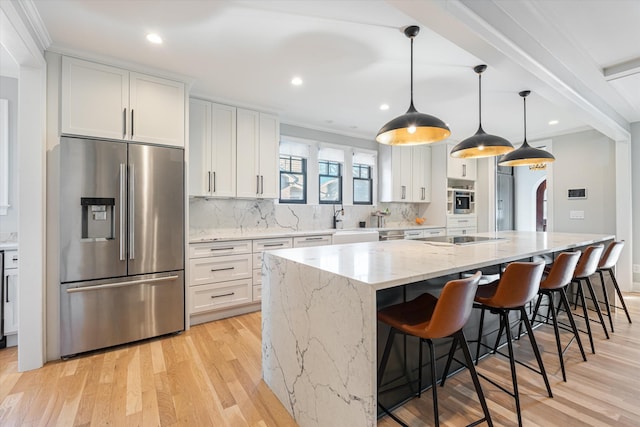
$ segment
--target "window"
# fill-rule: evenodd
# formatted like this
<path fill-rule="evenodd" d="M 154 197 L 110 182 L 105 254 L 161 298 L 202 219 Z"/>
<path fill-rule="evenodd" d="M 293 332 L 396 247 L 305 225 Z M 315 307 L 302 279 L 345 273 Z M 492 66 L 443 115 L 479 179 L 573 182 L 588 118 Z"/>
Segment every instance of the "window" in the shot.
<path fill-rule="evenodd" d="M 305 204 L 307 198 L 306 159 L 301 157 L 287 156 L 281 155 L 279 163 L 280 171 L 280 196 L 279 201 L 282 203 L 296 203 Z"/>
<path fill-rule="evenodd" d="M 369 205 L 373 204 L 372 193 L 373 195 L 373 180 L 371 174 L 371 166 L 362 164 L 357 164 L 353 163 L 353 203 L 358 204 Z"/>
<path fill-rule="evenodd" d="M 319 163 L 319 203 L 342 203 L 342 168 L 340 163 L 332 161 L 320 160 Z"/>

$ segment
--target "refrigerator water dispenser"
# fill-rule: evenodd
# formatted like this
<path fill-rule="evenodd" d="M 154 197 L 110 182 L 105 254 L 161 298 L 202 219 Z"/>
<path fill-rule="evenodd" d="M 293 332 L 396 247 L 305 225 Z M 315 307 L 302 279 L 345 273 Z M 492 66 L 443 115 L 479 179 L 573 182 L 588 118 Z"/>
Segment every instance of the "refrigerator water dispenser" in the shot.
<path fill-rule="evenodd" d="M 115 198 L 91 198 L 81 197 L 82 219 L 82 234 L 81 238 L 94 241 L 97 240 L 109 240 L 114 238 L 115 229 L 114 216 Z"/>

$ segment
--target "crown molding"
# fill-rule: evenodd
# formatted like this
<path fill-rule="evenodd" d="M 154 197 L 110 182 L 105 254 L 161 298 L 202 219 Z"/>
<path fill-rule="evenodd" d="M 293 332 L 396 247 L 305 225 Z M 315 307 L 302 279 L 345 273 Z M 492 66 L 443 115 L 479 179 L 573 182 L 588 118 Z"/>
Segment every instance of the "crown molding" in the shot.
<path fill-rule="evenodd" d="M 28 24 L 35 36 L 35 40 L 43 53 L 52 43 L 52 40 L 37 9 L 33 0 L 19 0 L 16 4 L 26 19 Z"/>

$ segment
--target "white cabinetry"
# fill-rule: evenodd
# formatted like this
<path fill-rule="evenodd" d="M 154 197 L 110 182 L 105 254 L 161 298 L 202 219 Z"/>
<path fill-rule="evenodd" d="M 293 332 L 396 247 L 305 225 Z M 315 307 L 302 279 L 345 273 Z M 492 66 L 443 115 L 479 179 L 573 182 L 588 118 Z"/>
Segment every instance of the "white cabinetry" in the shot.
<path fill-rule="evenodd" d="M 65 134 L 143 142 L 184 147 L 185 112 L 184 97 L 184 84 L 180 82 L 159 78 L 122 69 L 69 57 L 62 57 L 61 105 L 61 133 Z"/>
<path fill-rule="evenodd" d="M 5 266 L 3 275 L 4 297 L 3 301 L 4 307 L 4 335 L 12 335 L 18 333 L 18 257 L 18 251 L 4 251 L 4 260 Z"/>
<path fill-rule="evenodd" d="M 477 160 L 473 159 L 468 159 L 454 158 L 449 155 L 454 145 L 449 145 L 447 152 L 447 177 L 449 178 L 469 180 L 476 180 L 477 173 L 476 168 Z"/>
<path fill-rule="evenodd" d="M 189 277 L 189 314 L 196 314 L 222 308 L 226 308 L 242 304 L 250 303 L 252 299 L 252 258 L 250 241 L 234 241 L 230 242 L 215 242 L 190 244 Z"/>
<path fill-rule="evenodd" d="M 279 120 L 277 116 L 244 109 L 237 109 L 237 151 L 241 157 L 241 167 L 237 167 L 237 197 L 274 199 L 279 197 L 278 149 L 279 141 Z"/>
<path fill-rule="evenodd" d="M 431 197 L 431 154 L 430 147 L 422 146 L 411 147 L 387 146 L 380 146 L 380 155 L 381 178 L 380 183 L 380 202 L 429 202 Z"/>
<path fill-rule="evenodd" d="M 306 247 L 311 247 L 328 245 L 332 245 L 332 237 L 329 233 L 328 235 L 319 235 L 309 236 L 293 237 L 293 248 Z"/>
<path fill-rule="evenodd" d="M 253 241 L 253 256 L 254 260 L 253 285 L 253 301 L 261 301 L 262 276 L 261 274 L 262 264 L 262 259 L 264 251 L 267 250 L 291 248 L 293 244 L 292 238 L 272 238 L 268 239 L 259 239 Z"/>
<path fill-rule="evenodd" d="M 477 233 L 477 217 L 474 215 L 447 215 L 447 227 L 446 234 L 450 236 L 473 234 Z"/>
<path fill-rule="evenodd" d="M 444 228 L 435 228 L 433 229 L 428 229 L 408 230 L 404 230 L 404 239 L 415 239 L 433 237 L 438 236 L 442 236 L 446 234 Z"/>
<path fill-rule="evenodd" d="M 220 197 L 235 197 L 236 193 L 236 108 L 191 98 L 189 116 L 189 196 Z"/>

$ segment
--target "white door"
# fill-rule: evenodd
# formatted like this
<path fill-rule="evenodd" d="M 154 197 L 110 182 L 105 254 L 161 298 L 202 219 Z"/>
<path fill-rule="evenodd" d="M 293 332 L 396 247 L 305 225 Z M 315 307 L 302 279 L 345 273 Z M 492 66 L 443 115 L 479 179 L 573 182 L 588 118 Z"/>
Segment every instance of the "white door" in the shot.
<path fill-rule="evenodd" d="M 145 142 L 171 146 L 184 147 L 184 116 L 185 112 L 184 103 L 184 87 L 183 83 L 131 72 L 130 77 L 130 138 L 134 141 Z"/>
<path fill-rule="evenodd" d="M 259 162 L 260 182 L 260 192 L 259 197 L 275 199 L 279 198 L 279 165 L 278 161 L 279 155 L 279 138 L 280 134 L 278 117 L 270 114 L 260 113 L 260 129 L 259 133 L 260 149 Z"/>
<path fill-rule="evenodd" d="M 217 104 L 211 104 L 211 195 L 217 197 L 236 197 L 236 108 L 229 106 Z"/>
<path fill-rule="evenodd" d="M 191 99 L 189 109 L 189 196 L 210 196 L 211 190 L 211 103 L 206 101 Z"/>
<path fill-rule="evenodd" d="M 124 139 L 128 136 L 129 116 L 129 72 L 122 69 L 68 57 L 62 57 L 61 105 L 61 134 L 75 135 L 114 139 Z"/>
<path fill-rule="evenodd" d="M 237 169 L 237 197 L 254 198 L 258 197 L 260 184 L 259 161 L 259 112 L 242 109 L 237 109 Z"/>

